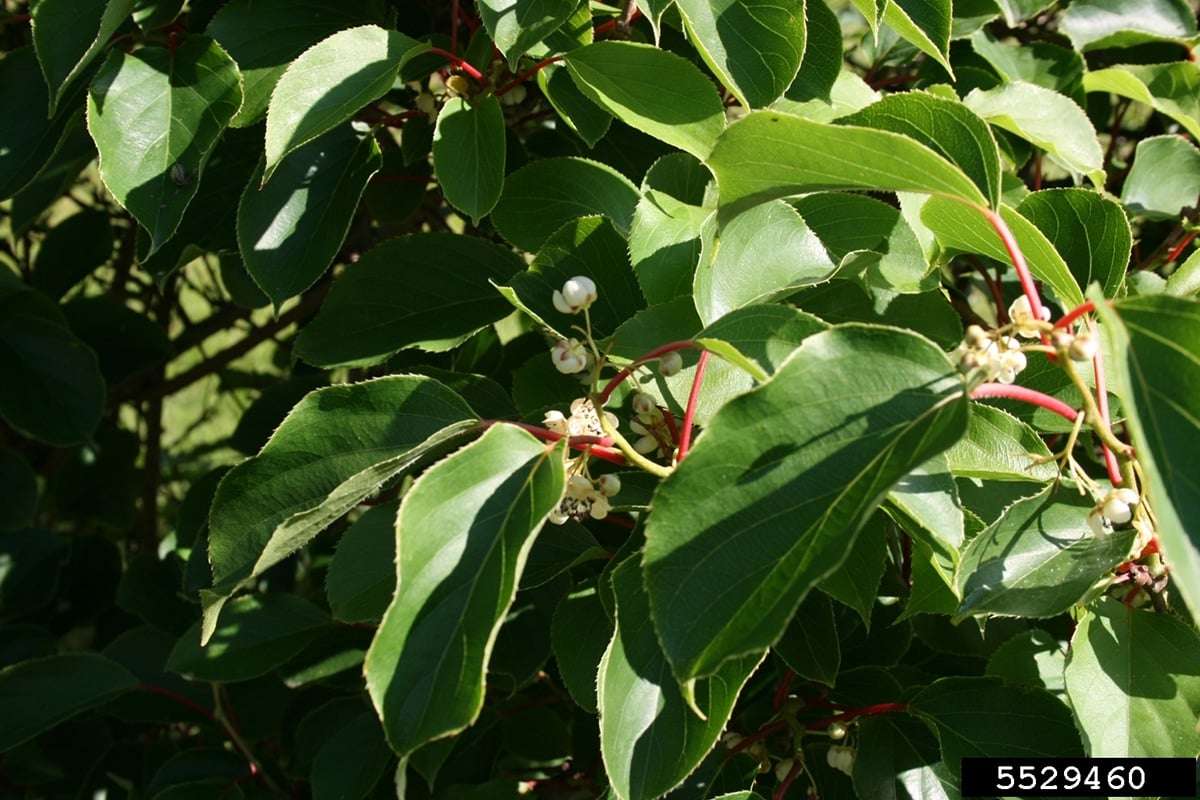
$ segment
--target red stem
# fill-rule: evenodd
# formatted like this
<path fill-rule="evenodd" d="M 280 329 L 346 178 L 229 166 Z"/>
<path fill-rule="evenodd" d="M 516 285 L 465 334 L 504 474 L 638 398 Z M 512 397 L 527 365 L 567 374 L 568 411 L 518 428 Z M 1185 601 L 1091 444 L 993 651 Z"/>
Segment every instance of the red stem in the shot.
<path fill-rule="evenodd" d="M 1074 424 L 1079 412 L 1058 399 L 1037 391 L 1022 386 L 993 383 L 984 383 L 971 392 L 971 399 L 996 398 L 1008 398 L 1032 404 L 1041 407 L 1058 414 Z"/>
<path fill-rule="evenodd" d="M 679 340 L 661 346 L 650 351 L 619 371 L 605 386 L 599 393 L 600 404 L 606 403 L 615 389 L 623 380 L 631 375 L 633 371 L 645 363 L 677 350 L 688 349 L 702 349 L 700 345 L 691 340 Z"/>
<path fill-rule="evenodd" d="M 170 699 L 195 711 L 211 721 L 216 721 L 215 714 L 210 710 L 200 705 L 194 701 L 173 691 L 155 685 L 140 683 L 136 688 L 141 691 L 157 694 Z"/>
<path fill-rule="evenodd" d="M 430 176 L 408 175 L 377 175 L 371 177 L 371 181 L 375 183 L 436 183 L 435 179 Z"/>
<path fill-rule="evenodd" d="M 545 441 L 554 442 L 566 438 L 570 447 L 577 450 L 587 450 L 590 454 L 609 462 L 622 466 L 628 466 L 628 462 L 620 451 L 613 446 L 613 440 L 606 437 L 586 435 L 574 436 L 569 436 L 534 425 L 526 423 L 506 420 L 483 420 L 484 429 L 496 424 L 504 424 L 516 426 Z"/>
<path fill-rule="evenodd" d="M 1035 320 L 1042 320 L 1043 307 L 1032 275 L 1022 253 L 1010 229 L 999 214 L 989 208 L 982 208 L 982 212 L 999 236 L 1016 270 L 1022 289 L 1030 304 L 1032 315 Z"/>
<path fill-rule="evenodd" d="M 1198 232 L 1193 230 L 1188 232 L 1174 248 L 1173 248 L 1164 261 L 1164 263 L 1168 264 L 1176 260 L 1185 248 L 1194 240 Z"/>
<path fill-rule="evenodd" d="M 729 754 L 733 755 L 743 751 L 756 742 L 773 733 L 787 729 L 788 723 L 782 719 L 761 728 L 757 731 L 744 737 L 740 742 L 729 749 Z"/>
<path fill-rule="evenodd" d="M 456 54 L 458 47 L 458 38 L 459 16 L 460 9 L 459 4 L 459 0 L 451 0 L 451 9 L 450 14 L 451 18 L 450 47 L 451 52 Z"/>
<path fill-rule="evenodd" d="M 535 74 L 551 64 L 562 61 L 564 56 L 559 55 L 543 60 L 539 62 L 529 69 L 517 76 L 511 81 L 495 91 L 495 95 L 499 96 L 503 95 Z"/>
<path fill-rule="evenodd" d="M 789 667 L 777 686 L 773 700 L 773 709 L 778 712 L 787 698 L 787 693 L 791 683 L 794 678 L 796 673 Z"/>
<path fill-rule="evenodd" d="M 908 704 L 900 702 L 887 702 L 864 707 L 847 709 L 844 713 L 820 719 L 806 724 L 805 727 L 810 730 L 816 730 L 824 728 L 837 721 L 845 722 L 861 716 L 867 716 L 908 711 Z"/>
<path fill-rule="evenodd" d="M 442 56 L 480 83 L 483 84 L 487 82 L 483 75 L 473 66 L 463 59 L 448 51 L 435 47 L 431 47 L 428 51 Z"/>
<path fill-rule="evenodd" d="M 703 350 L 699 357 L 682 424 L 678 446 L 678 461 L 682 461 L 690 448 L 694 419 L 705 369 L 710 355 L 709 351 Z"/>
<path fill-rule="evenodd" d="M 1082 316 L 1095 310 L 1095 305 L 1093 301 L 1087 301 L 1066 314 L 1053 324 L 1055 328 L 1066 328 L 1077 319 Z"/>

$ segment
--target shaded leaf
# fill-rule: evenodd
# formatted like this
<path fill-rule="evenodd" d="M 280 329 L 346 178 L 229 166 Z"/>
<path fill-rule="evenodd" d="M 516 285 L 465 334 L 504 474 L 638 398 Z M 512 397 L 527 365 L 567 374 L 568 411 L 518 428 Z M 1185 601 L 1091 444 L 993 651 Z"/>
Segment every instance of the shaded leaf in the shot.
<path fill-rule="evenodd" d="M 391 746 L 402 758 L 428 742 L 460 731 L 475 719 L 483 705 L 484 675 L 500 624 L 515 596 L 518 580 L 533 539 L 549 512 L 558 504 L 565 482 L 562 444 L 551 449 L 518 428 L 497 424 L 476 441 L 429 469 L 404 496 L 397 520 L 397 591 L 368 653 L 365 669 L 367 685 Z"/>
<path fill-rule="evenodd" d="M 1118 297 L 1122 294 L 1132 246 L 1132 235 L 1128 221 L 1119 203 L 1087 189 L 1065 188 L 1033 192 L 1022 201 L 1016 210 L 1037 226 L 1067 263 L 1079 286 L 1086 287 L 1094 282 L 1099 284 L 1106 297 Z"/>
<path fill-rule="evenodd" d="M 462 97 L 452 98 L 446 102 L 438 115 L 432 146 L 434 169 L 447 201 L 476 224 L 497 204 L 503 188 L 506 144 L 504 115 L 499 100 L 491 96 L 471 104 Z"/>
<path fill-rule="evenodd" d="M 597 681 L 599 665 L 614 631 L 613 623 L 607 614 L 594 584 L 578 587 L 560 602 L 552 620 L 551 635 L 554 656 L 559 673 L 574 702 L 589 713 L 597 713 Z"/>
<path fill-rule="evenodd" d="M 822 592 L 810 592 L 798 608 L 792 620 L 772 649 L 799 676 L 808 680 L 819 682 L 831 687 L 835 685 L 841 662 L 838 632 L 831 602 L 828 595 Z"/>
<path fill-rule="evenodd" d="M 701 252 L 701 226 L 712 210 L 702 206 L 705 189 L 713 177 L 701 163 L 688 154 L 676 153 L 662 157 L 646 173 L 630 228 L 629 243 L 630 259 L 647 302 L 653 305 L 690 293 L 693 277 Z"/>
<path fill-rule="evenodd" d="M 50 88 L 49 116 L 55 115 L 58 100 L 73 80 L 79 76 L 108 43 L 111 37 L 128 17 L 134 5 L 134 0 L 48 0 L 35 4 L 31 10 L 34 42 L 46 83 Z"/>
<path fill-rule="evenodd" d="M 326 590 L 333 617 L 345 622 L 379 621 L 391 601 L 395 588 L 395 518 L 399 500 L 381 505 L 370 508 L 343 533 L 329 566 L 326 581 Z"/>
<path fill-rule="evenodd" d="M 479 16 L 496 47 L 505 55 L 511 67 L 515 68 L 520 57 L 533 46 L 563 25 L 576 9 L 577 0 L 482 0 L 479 4 Z"/>

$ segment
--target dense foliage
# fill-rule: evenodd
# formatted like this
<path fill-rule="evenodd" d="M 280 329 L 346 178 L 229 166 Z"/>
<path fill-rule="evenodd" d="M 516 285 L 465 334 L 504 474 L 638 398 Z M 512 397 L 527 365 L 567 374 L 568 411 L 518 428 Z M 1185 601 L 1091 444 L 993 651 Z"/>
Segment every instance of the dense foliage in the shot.
<path fill-rule="evenodd" d="M 567 0 L 4 0 L 0 21 L 0 713 L 0 795 L 16 797 L 611 798 L 959 798 L 963 756 L 1197 756 L 1200 752 L 1200 301 L 1200 252 L 1193 248 L 1200 188 L 1200 73 L 1195 9 L 1183 0 L 645 0 L 617 5 Z"/>

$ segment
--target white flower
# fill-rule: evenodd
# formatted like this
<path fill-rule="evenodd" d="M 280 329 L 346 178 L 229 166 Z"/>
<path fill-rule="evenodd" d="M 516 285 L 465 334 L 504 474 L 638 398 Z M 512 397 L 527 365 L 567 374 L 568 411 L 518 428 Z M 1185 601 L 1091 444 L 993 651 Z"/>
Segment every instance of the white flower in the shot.
<path fill-rule="evenodd" d="M 660 443 L 650 430 L 643 425 L 637 420 L 630 421 L 630 429 L 640 437 L 634 442 L 633 446 L 636 451 L 642 454 L 649 454 L 654 452 L 660 450 Z"/>
<path fill-rule="evenodd" d="M 621 481 L 616 475 L 610 474 L 601 475 L 597 480 L 597 487 L 600 493 L 605 497 L 612 497 L 619 493 L 621 486 Z"/>
<path fill-rule="evenodd" d="M 574 475 L 567 480 L 563 496 L 558 505 L 549 515 L 550 522 L 562 525 L 569 519 L 580 520 L 586 516 L 596 520 L 604 519 L 611 512 L 612 506 L 602 490 L 597 488 L 590 479 L 582 475 Z M 616 478 L 607 475 L 603 478 Z M 616 485 L 619 491 L 619 479 Z"/>
<path fill-rule="evenodd" d="M 565 314 L 576 314 L 587 308 L 598 299 L 598 293 L 595 283 L 589 278 L 585 276 L 576 276 L 567 280 L 560 291 L 555 291 L 552 298 L 555 308 Z"/>
<path fill-rule="evenodd" d="M 1087 522 L 1093 534 L 1098 537 L 1102 537 L 1111 532 L 1111 528 L 1108 522 L 1103 516 L 1100 509 L 1097 508 L 1088 513 Z"/>
<path fill-rule="evenodd" d="M 677 351 L 672 351 L 661 358 L 659 365 L 659 372 L 664 377 L 669 377 L 679 373 L 683 366 L 681 354 Z"/>
<path fill-rule="evenodd" d="M 650 414 L 657 409 L 657 403 L 655 399 L 652 395 L 642 392 L 638 392 L 633 395 L 632 402 L 632 407 L 635 413 L 641 416 Z"/>
<path fill-rule="evenodd" d="M 590 358 L 590 354 L 586 347 L 575 338 L 561 340 L 555 345 L 551 352 L 553 362 L 558 371 L 565 374 L 572 374 L 580 372 L 586 369 Z"/>
<path fill-rule="evenodd" d="M 827 753 L 827 762 L 830 767 L 851 776 L 855 753 L 853 748 L 841 745 L 836 745 L 830 747 Z"/>
<path fill-rule="evenodd" d="M 567 419 L 559 410 L 551 410 L 546 413 L 543 419 L 543 424 L 547 429 L 560 434 L 568 435 Z"/>
<path fill-rule="evenodd" d="M 774 773 L 778 781 L 783 782 L 791 772 L 794 766 L 794 759 L 784 759 L 776 763 Z"/>
<path fill-rule="evenodd" d="M 1118 488 L 1109 493 L 1102 504 L 1101 512 L 1112 524 L 1123 524 L 1129 522 L 1132 518 L 1132 511 L 1131 507 L 1139 502 L 1139 495 L 1134 491 L 1127 488 Z"/>
<path fill-rule="evenodd" d="M 1043 322 L 1049 320 L 1050 310 L 1044 305 L 1041 309 L 1041 319 L 1036 318 L 1033 313 L 1031 304 L 1028 298 L 1023 293 L 1009 306 L 1008 315 L 1016 334 L 1024 338 L 1038 338 L 1043 328 Z"/>

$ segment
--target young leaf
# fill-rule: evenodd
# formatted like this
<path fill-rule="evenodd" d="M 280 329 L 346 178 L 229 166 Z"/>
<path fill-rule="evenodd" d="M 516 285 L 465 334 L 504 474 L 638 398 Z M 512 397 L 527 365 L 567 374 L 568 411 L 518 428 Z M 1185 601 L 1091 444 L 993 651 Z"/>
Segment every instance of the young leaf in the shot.
<path fill-rule="evenodd" d="M 1015 81 L 990 90 L 974 89 L 963 101 L 969 108 L 992 124 L 1017 135 L 1057 158 L 1070 170 L 1086 175 L 1098 188 L 1104 185 L 1104 158 L 1092 124 L 1082 109 L 1066 96 L 1033 84 Z"/>
<path fill-rule="evenodd" d="M 257 677 L 285 663 L 325 630 L 332 630 L 332 621 L 325 612 L 295 595 L 276 593 L 241 597 L 230 602 L 223 611 L 221 627 L 205 646 L 201 646 L 201 624 L 198 620 L 178 640 L 168 659 L 167 667 L 193 680 L 231 682 Z"/>
<path fill-rule="evenodd" d="M 1098 537 L 1091 532 L 1086 519 L 1095 504 L 1090 497 L 1082 497 L 1072 488 L 1049 486 L 1037 495 L 1013 504 L 998 520 L 969 542 L 962 556 L 957 581 L 962 601 L 957 612 L 959 618 L 981 613 L 1029 617 L 1049 617 L 1066 611 L 1082 599 L 1101 576 L 1129 557 L 1134 535 L 1131 530 Z"/>
<path fill-rule="evenodd" d="M 1122 190 L 1121 201 L 1131 215 L 1157 220 L 1177 218 L 1184 208 L 1190 208 L 1197 200 L 1196 186 L 1200 186 L 1200 150 L 1182 137 L 1175 135 L 1163 135 L 1144 139 L 1138 142 L 1132 167 L 1126 177 Z"/>
<path fill-rule="evenodd" d="M 137 687 L 137 679 L 121 665 L 96 653 L 71 653 L 21 661 L 0 670 L 0 752 L 7 751 L 81 712 L 103 704 Z"/>
<path fill-rule="evenodd" d="M 175 232 L 197 190 L 205 168 L 221 134 L 242 101 L 241 81 L 235 63 L 211 38 L 190 36 L 176 48 L 146 47 L 127 54 L 120 49 L 113 50 L 89 89 L 88 127 L 100 153 L 100 173 L 106 186 L 151 236 L 146 257 L 163 245 Z M 130 147 L 130 141 L 146 142 L 145 147 Z"/>
<path fill-rule="evenodd" d="M 1180 124 L 1194 137 L 1200 137 L 1200 68 L 1194 63 L 1183 61 L 1161 64 L 1125 65 L 1089 72 L 1084 76 L 1084 87 L 1087 92 L 1108 92 L 1147 104 Z"/>
<path fill-rule="evenodd" d="M 79 77 L 92 61 L 109 42 L 110 38 L 131 13 L 136 0 L 46 0 L 35 5 L 31 11 L 34 42 L 43 74 L 50 89 L 49 104 L 49 115 L 54 117 L 58 101 L 72 81 Z"/>
<path fill-rule="evenodd" d="M 861 526 L 895 481 L 957 440 L 967 423 L 967 406 L 960 382 L 940 349 L 914 334 L 878 327 L 848 325 L 808 337 L 770 381 L 726 404 L 712 419 L 692 452 L 659 488 L 647 528 L 646 583 L 657 629 L 677 677 L 685 684 L 715 672 L 726 659 L 767 649 L 779 636 L 805 593 L 842 562 Z M 896 358 L 904 359 L 904 370 L 895 368 Z"/>
<path fill-rule="evenodd" d="M 683 695 L 674 679 L 650 618 L 650 608 L 635 560 L 623 562 L 612 574 L 617 608 L 616 630 L 600 664 L 597 686 L 603 761 L 616 796 L 624 800 L 659 797 L 674 788 L 697 767 L 715 744 L 730 715 L 742 687 L 763 658 L 761 653 L 744 656 L 725 662 L 712 677 L 697 683 L 693 700 Z M 688 704 L 702 709 L 704 717 L 697 716 Z"/>
<path fill-rule="evenodd" d="M 1050 481 L 1059 474 L 1047 446 L 1032 427 L 1000 409 L 975 402 L 971 407 L 971 417 L 966 435 L 947 451 L 950 469 L 955 476 L 1000 481 Z"/>
<path fill-rule="evenodd" d="M 976 185 L 962 171 L 925 146 L 907 137 L 886 131 L 814 122 L 774 111 L 754 111 L 730 127 L 717 142 L 707 162 L 717 179 L 725 217 L 769 199 L 826 189 L 859 189 L 913 191 L 945 196 L 978 207 L 988 203 Z"/>
<path fill-rule="evenodd" d="M 405 495 L 397 519 L 397 591 L 370 648 L 365 667 L 367 686 L 392 748 L 403 758 L 427 742 L 461 731 L 474 720 L 482 708 L 485 672 L 500 625 L 513 599 L 529 548 L 547 515 L 559 503 L 565 483 L 563 444 L 550 448 L 514 426 L 496 425 L 474 442 L 428 470 Z"/>
<path fill-rule="evenodd" d="M 367 183 L 383 163 L 374 135 L 359 133 L 344 124 L 294 150 L 279 168 L 270 184 L 260 185 L 264 167 L 261 161 L 242 193 L 237 214 L 237 234 L 239 249 L 248 272 L 271 300 L 277 312 L 284 301 L 305 291 L 324 273 L 340 249 Z"/>
<path fill-rule="evenodd" d="M 754 108 L 768 106 L 786 91 L 798 72 L 806 47 L 805 3 L 801 0 L 784 0 L 780 3 L 769 0 L 676 0 L 689 36 L 707 65 L 744 106 Z"/>
<path fill-rule="evenodd" d="M 1195 722 L 1200 716 L 1200 638 L 1194 628 L 1169 615 L 1134 609 L 1107 597 L 1093 607 L 1078 625 L 1072 637 L 1065 672 L 1067 694 L 1091 757 L 1148 758 L 1177 757 L 1194 758 L 1200 750 L 1200 733 Z"/>
<path fill-rule="evenodd" d="M 348 121 L 361 109 L 391 89 L 402 66 L 408 57 L 424 48 L 418 42 L 396 31 L 389 31 L 374 25 L 365 25 L 335 33 L 301 54 L 280 77 L 273 91 L 267 115 L 265 171 L 262 180 L 268 182 L 284 157 L 293 150 Z"/>
<path fill-rule="evenodd" d="M 504 238 L 517 247 L 528 252 L 537 252 L 548 238 L 571 220 L 598 214 L 608 217 L 623 235 L 628 232 L 638 196 L 637 188 L 625 177 L 607 165 L 579 158 L 554 158 L 536 161 L 515 172 L 505 180 L 503 192 L 492 214 L 492 220 Z"/>
<path fill-rule="evenodd" d="M 497 321 L 512 310 L 492 284 L 507 282 L 526 265 L 510 250 L 479 238 L 447 233 L 419 233 L 386 241 L 364 255 L 340 275 L 319 315 L 297 337 L 297 352 L 306 362 L 321 366 L 376 363 L 407 347 L 441 351 L 457 345 L 484 326 Z"/>
<path fill-rule="evenodd" d="M 1200 355 L 1200 304 L 1194 300 L 1163 296 L 1126 299 L 1109 307 L 1097 301 L 1107 353 L 1122 354 L 1106 359 L 1112 388 L 1121 399 L 1140 465 L 1146 475 L 1149 496 L 1159 523 L 1158 534 L 1165 560 L 1172 572 L 1172 583 L 1193 613 L 1200 609 L 1200 531 L 1194 522 L 1200 518 L 1200 493 L 1193 470 L 1186 468 L 1200 444 Z"/>
<path fill-rule="evenodd" d="M 461 97 L 453 98 L 446 102 L 438 116 L 432 146 L 434 169 L 447 201 L 458 210 L 468 216 L 475 225 L 496 205 L 503 190 L 506 141 L 504 116 L 499 100 L 491 96 L 472 103 Z"/>
<path fill-rule="evenodd" d="M 721 100 L 713 84 L 695 67 L 679 56 L 645 45 L 627 42 L 601 41 L 571 52 L 565 59 L 571 77 L 589 98 L 627 124 L 701 159 L 706 157 L 723 128 L 725 119 Z M 663 92 L 662 86 L 671 86 L 671 92 Z"/>
<path fill-rule="evenodd" d="M 1128 47 L 1155 41 L 1173 41 L 1184 44 L 1198 33 L 1193 9 L 1183 0 L 1077 0 L 1068 7 L 1061 20 L 1061 30 L 1070 40 L 1075 49 L 1081 51 L 1117 47 Z"/>
<path fill-rule="evenodd" d="M 228 595 L 241 584 L 286 557 L 381 484 L 456 441 L 474 422 L 474 413 L 457 395 L 431 379 L 412 376 L 392 376 L 352 385 L 328 387 L 312 392 L 294 408 L 259 454 L 230 471 L 221 482 L 210 515 L 209 547 L 216 592 Z"/>

